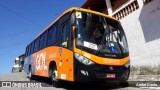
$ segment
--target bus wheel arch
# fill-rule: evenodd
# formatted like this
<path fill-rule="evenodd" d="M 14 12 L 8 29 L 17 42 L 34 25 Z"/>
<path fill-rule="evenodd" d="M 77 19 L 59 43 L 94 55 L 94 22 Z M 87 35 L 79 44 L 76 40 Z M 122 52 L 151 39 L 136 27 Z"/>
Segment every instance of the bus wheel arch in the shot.
<path fill-rule="evenodd" d="M 58 78 L 58 76 L 57 65 L 55 61 L 51 61 L 53 62 L 50 62 L 49 67 L 49 77 L 51 80 L 53 86 L 55 87 L 59 87 L 61 82 Z"/>
<path fill-rule="evenodd" d="M 56 64 L 56 62 L 55 61 L 51 61 L 49 64 L 49 68 L 48 77 L 50 78 L 51 77 L 51 73 L 53 68 Z"/>

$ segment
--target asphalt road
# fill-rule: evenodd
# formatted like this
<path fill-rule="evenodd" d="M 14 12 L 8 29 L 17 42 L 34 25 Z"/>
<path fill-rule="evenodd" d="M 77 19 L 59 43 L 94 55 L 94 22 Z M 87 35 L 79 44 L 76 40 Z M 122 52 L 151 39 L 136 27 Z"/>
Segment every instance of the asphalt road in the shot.
<path fill-rule="evenodd" d="M 94 84 L 96 83 L 79 83 L 67 82 L 63 82 L 62 86 L 58 88 L 53 87 L 51 84 L 49 79 L 48 78 L 38 77 L 34 80 L 32 82 L 36 83 L 40 83 L 43 87 L 17 87 L 19 88 L 15 87 L 1 87 L 0 90 L 5 90 L 3 89 L 8 90 L 106 90 L 110 89 L 123 90 L 144 90 L 144 89 L 136 87 L 132 87 L 133 83 L 129 82 L 132 81 L 136 81 L 140 78 L 141 81 L 147 81 L 145 80 L 149 81 L 146 79 L 149 79 L 153 81 L 153 80 L 157 80 L 157 82 L 160 78 L 160 76 L 152 76 L 152 79 L 151 77 L 150 79 L 151 76 L 138 76 L 134 75 L 136 76 L 131 76 L 129 80 L 128 85 L 124 84 L 120 85 L 117 83 L 99 84 L 101 83 Z M 28 84 L 29 80 L 30 79 L 28 79 L 26 74 L 22 72 L 23 73 L 15 73 L 3 75 L 0 75 L 0 81 L 26 81 Z M 146 88 L 145 90 L 147 90 Z"/>

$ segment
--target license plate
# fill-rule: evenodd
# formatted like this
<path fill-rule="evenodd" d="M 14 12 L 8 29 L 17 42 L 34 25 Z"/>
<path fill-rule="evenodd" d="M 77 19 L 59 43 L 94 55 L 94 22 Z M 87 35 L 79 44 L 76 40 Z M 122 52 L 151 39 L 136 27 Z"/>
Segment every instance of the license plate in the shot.
<path fill-rule="evenodd" d="M 106 74 L 106 78 L 115 78 L 116 75 L 114 74 Z"/>

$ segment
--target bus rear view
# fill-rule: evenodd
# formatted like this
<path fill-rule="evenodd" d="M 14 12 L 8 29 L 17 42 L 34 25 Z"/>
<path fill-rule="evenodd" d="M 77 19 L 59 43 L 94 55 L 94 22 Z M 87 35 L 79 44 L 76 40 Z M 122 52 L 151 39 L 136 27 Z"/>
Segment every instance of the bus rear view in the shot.
<path fill-rule="evenodd" d="M 130 71 L 130 62 L 129 55 L 128 46 L 125 34 L 123 29 L 121 25 L 118 21 L 105 16 L 104 14 L 97 13 L 91 12 L 79 11 L 77 10 L 74 15 L 76 16 L 71 18 L 72 19 L 76 21 L 74 22 L 76 27 L 75 32 L 75 40 L 74 55 L 75 63 L 74 67 L 75 71 L 75 78 L 79 81 L 104 81 L 123 80 L 128 80 Z"/>

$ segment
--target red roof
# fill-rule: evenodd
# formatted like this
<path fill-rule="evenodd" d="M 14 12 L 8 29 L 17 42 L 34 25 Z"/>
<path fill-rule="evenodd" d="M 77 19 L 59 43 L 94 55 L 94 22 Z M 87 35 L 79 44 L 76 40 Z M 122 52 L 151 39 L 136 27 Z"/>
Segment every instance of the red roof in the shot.
<path fill-rule="evenodd" d="M 85 9 L 91 8 L 91 10 L 100 11 L 104 10 L 106 8 L 106 4 L 105 0 L 87 0 L 82 6 L 82 8 L 87 8 Z"/>

